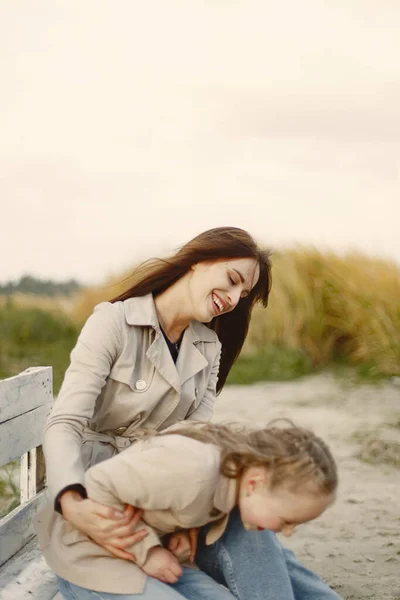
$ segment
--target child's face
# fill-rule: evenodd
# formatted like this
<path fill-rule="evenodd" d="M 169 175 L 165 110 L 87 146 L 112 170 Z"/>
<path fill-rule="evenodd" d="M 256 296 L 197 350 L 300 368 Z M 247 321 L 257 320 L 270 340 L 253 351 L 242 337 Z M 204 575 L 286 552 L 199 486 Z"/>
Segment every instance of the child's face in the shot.
<path fill-rule="evenodd" d="M 276 532 L 280 532 L 286 536 L 290 536 L 297 525 L 310 521 L 321 515 L 334 499 L 334 494 L 322 494 L 315 485 L 304 486 L 295 491 L 291 491 L 283 485 L 274 487 L 271 491 L 265 469 L 257 467 L 249 470 L 243 477 L 240 485 L 239 502 L 241 517 L 245 530 L 259 530 L 266 529 Z"/>

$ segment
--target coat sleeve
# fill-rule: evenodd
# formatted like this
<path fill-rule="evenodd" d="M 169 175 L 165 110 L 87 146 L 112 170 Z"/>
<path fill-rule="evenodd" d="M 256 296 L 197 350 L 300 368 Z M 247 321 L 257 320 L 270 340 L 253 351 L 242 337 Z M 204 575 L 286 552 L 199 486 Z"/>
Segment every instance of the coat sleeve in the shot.
<path fill-rule="evenodd" d="M 210 421 L 213 415 L 214 409 L 214 404 L 216 397 L 216 388 L 218 380 L 219 367 L 221 354 L 221 344 L 218 340 L 217 345 L 217 353 L 212 366 L 206 390 L 203 397 L 200 402 L 199 406 L 187 417 L 187 420 L 206 421 Z"/>
<path fill-rule="evenodd" d="M 62 386 L 46 424 L 44 436 L 44 450 L 48 485 L 50 496 L 53 502 L 59 492 L 66 487 L 76 484 L 84 485 L 84 471 L 81 454 L 82 432 L 93 415 L 96 401 L 103 387 L 122 346 L 122 330 L 121 319 L 123 307 L 117 304 L 103 303 L 97 306 L 93 314 L 89 317 L 80 334 L 76 345 L 72 352 L 70 365 L 66 372 Z"/>
<path fill-rule="evenodd" d="M 127 503 L 146 511 L 157 510 L 171 510 L 178 513 L 194 502 L 198 502 L 200 497 L 210 485 L 215 473 L 219 473 L 218 463 L 204 451 L 203 443 L 191 441 L 189 447 L 186 439 L 182 442 L 182 436 L 168 435 L 142 442 L 138 442 L 123 452 L 88 469 L 85 475 L 86 487 L 90 499 L 122 510 Z M 129 549 L 135 556 L 140 567 L 144 564 L 149 548 L 161 544 L 158 534 L 148 525 L 142 522 L 135 529 L 145 528 L 149 535 Z"/>

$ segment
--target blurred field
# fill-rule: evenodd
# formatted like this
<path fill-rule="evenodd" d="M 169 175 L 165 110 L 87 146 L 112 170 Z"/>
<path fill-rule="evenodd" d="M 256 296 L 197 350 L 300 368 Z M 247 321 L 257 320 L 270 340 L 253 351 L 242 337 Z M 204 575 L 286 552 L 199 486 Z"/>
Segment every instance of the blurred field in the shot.
<path fill-rule="evenodd" d="M 34 298 L 29 298 L 27 302 L 23 305 L 21 298 L 16 302 L 11 298 L 0 307 L 0 378 L 12 376 L 31 366 L 53 366 L 53 373 L 54 391 L 58 391 L 65 370 L 68 365 L 69 354 L 76 341 L 79 329 L 67 314 L 54 306 L 50 310 L 46 304 L 39 306 L 34 306 Z"/>
<path fill-rule="evenodd" d="M 377 379 L 400 374 L 400 269 L 394 263 L 354 254 L 341 257 L 330 253 L 321 253 L 314 249 L 298 249 L 273 255 L 273 284 L 268 310 L 256 308 L 244 350 L 230 373 L 228 383 L 247 384 L 259 381 L 284 381 L 328 369 L 341 373 L 351 373 L 367 379 Z M 58 392 L 73 347 L 83 323 L 97 303 L 113 298 L 130 286 L 131 279 L 125 274 L 108 281 L 100 288 L 87 288 L 73 296 L 52 298 L 18 294 L 11 297 L 0 296 L 0 378 L 11 376 L 31 366 L 52 365 L 54 378 L 54 393 Z M 15 477 L 18 469 L 15 464 L 0 472 L 0 513 L 9 511 L 20 500 Z M 390 442 L 367 438 L 362 459 L 371 462 L 383 451 L 377 444 L 384 444 L 384 451 L 398 464 L 398 454 L 394 455 Z"/>
<path fill-rule="evenodd" d="M 342 369 L 355 368 L 361 377 L 376 378 L 400 374 L 400 268 L 394 263 L 358 254 L 339 256 L 332 253 L 323 253 L 311 248 L 300 248 L 273 254 L 273 284 L 268 310 L 256 307 L 244 351 L 230 374 L 229 383 L 249 383 L 259 380 L 286 380 L 328 368 Z M 107 281 L 103 287 L 85 289 L 74 296 L 50 298 L 24 295 L 12 296 L 11 300 L 0 296 L 0 377 L 10 376 L 29 366 L 49 364 L 54 368 L 55 391 L 57 391 L 81 325 L 97 303 L 110 299 L 129 287 L 132 278 L 126 273 Z"/>
<path fill-rule="evenodd" d="M 300 249 L 281 254 L 275 254 L 273 258 L 273 286 L 268 310 L 257 310 L 252 321 L 246 352 L 252 354 L 262 351 L 264 347 L 273 344 L 287 349 L 305 352 L 315 366 L 327 366 L 338 360 L 363 367 L 360 371 L 370 375 L 391 375 L 400 373 L 400 267 L 394 263 L 357 254 L 351 254 L 341 257 L 331 253 L 321 253 L 314 249 Z"/>
<path fill-rule="evenodd" d="M 51 312 L 53 314 L 62 313 L 67 315 L 71 315 L 75 312 L 78 295 L 58 296 L 46 296 L 30 294 L 13 293 L 12 296 L 0 295 L 0 310 L 4 309 L 11 301 L 13 306 L 24 309 L 25 308 L 39 308 L 45 311 Z"/>
<path fill-rule="evenodd" d="M 6 515 L 20 504 L 20 485 L 19 476 L 20 470 L 19 461 L 15 460 L 7 465 L 0 467 L 0 518 Z"/>
<path fill-rule="evenodd" d="M 297 374 L 301 375 L 332 365 L 347 365 L 357 367 L 360 375 L 375 377 L 400 374 L 400 267 L 393 262 L 373 258 L 360 254 L 337 255 L 333 253 L 323 253 L 313 248 L 300 248 L 284 252 L 273 253 L 273 283 L 268 309 L 256 308 L 251 323 L 249 335 L 241 358 L 231 376 L 231 381 L 247 383 L 259 379 L 287 379 Z M 97 303 L 117 295 L 129 286 L 129 274 L 124 274 L 117 278 L 109 280 L 103 288 L 88 288 L 77 296 L 75 307 L 72 314 L 76 322 L 82 323 Z"/>

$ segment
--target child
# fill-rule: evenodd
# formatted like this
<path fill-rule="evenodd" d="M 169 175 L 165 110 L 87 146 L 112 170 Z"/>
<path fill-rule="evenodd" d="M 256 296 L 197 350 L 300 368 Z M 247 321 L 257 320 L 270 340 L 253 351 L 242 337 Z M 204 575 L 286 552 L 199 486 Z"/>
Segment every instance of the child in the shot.
<path fill-rule="evenodd" d="M 162 537 L 168 533 L 212 523 L 206 537 L 206 544 L 212 544 L 223 534 L 230 512 L 238 505 L 244 528 L 255 531 L 265 529 L 290 535 L 297 525 L 315 519 L 334 501 L 337 484 L 337 471 L 333 457 L 323 441 L 307 430 L 293 426 L 282 428 L 271 426 L 256 431 L 219 424 L 176 425 L 167 431 L 136 442 L 129 449 L 87 470 L 85 482 L 89 498 L 122 511 L 127 503 L 143 510 L 143 520 L 136 529 L 147 529 L 148 536 L 131 548 L 137 564 L 115 557 L 52 511 L 47 514 L 47 539 L 40 538 L 40 542 L 48 563 L 59 576 L 77 586 L 101 592 L 119 594 L 140 594 L 143 590 L 147 574 L 163 582 L 175 583 L 182 573 L 182 568 L 173 554 L 162 545 Z"/>

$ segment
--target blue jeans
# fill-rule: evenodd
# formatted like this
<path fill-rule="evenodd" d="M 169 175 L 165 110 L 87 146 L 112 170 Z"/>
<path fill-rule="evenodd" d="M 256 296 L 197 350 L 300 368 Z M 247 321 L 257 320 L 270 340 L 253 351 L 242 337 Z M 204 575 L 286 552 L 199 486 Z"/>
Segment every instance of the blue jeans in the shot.
<path fill-rule="evenodd" d="M 139 594 L 114 594 L 102 592 L 96 592 L 73 584 L 58 577 L 58 588 L 65 600 L 183 600 L 187 599 L 192 600 L 235 600 L 234 596 L 226 589 L 217 583 L 210 577 L 198 570 L 184 567 L 183 574 L 177 583 L 173 584 L 165 584 L 152 577 L 147 578 L 145 587 L 143 593 Z"/>
<path fill-rule="evenodd" d="M 205 546 L 204 540 L 208 527 L 202 528 L 195 560 L 201 571 L 185 568 L 182 576 L 176 584 L 167 585 L 149 577 L 143 594 L 122 595 L 93 592 L 59 580 L 59 589 L 66 600 L 183 600 L 182 596 L 188 600 L 342 600 L 333 590 L 316 575 L 307 569 L 297 560 L 291 551 L 282 547 L 274 534 L 268 531 L 248 532 L 244 529 L 241 521 L 239 512 L 236 508 L 231 515 L 224 535 L 213 545 Z"/>
<path fill-rule="evenodd" d="M 214 580 L 227 587 L 238 600 L 341 600 L 340 596 L 317 576 L 297 561 L 292 551 L 284 548 L 271 531 L 247 532 L 243 527 L 238 509 L 233 509 L 224 535 L 213 545 L 205 546 L 204 540 L 208 525 L 201 532 L 195 561 L 201 570 L 211 576 Z"/>

